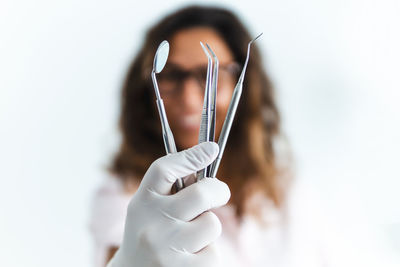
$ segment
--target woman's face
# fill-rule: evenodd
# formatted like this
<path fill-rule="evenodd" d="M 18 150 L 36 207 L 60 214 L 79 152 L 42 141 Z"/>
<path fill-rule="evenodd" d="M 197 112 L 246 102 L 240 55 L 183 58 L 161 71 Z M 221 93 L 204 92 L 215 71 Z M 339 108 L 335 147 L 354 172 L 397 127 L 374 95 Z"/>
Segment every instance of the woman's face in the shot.
<path fill-rule="evenodd" d="M 164 69 L 158 76 L 160 92 L 164 102 L 169 123 L 171 127 L 177 146 L 183 150 L 198 143 L 199 130 L 203 103 L 206 71 L 208 59 L 200 45 L 200 41 L 209 44 L 217 56 L 219 61 L 219 76 L 216 107 L 216 141 L 220 133 L 236 81 L 237 64 L 235 64 L 233 55 L 225 42 L 212 28 L 201 27 L 182 30 L 176 33 L 170 40 L 170 54 L 166 65 Z"/>

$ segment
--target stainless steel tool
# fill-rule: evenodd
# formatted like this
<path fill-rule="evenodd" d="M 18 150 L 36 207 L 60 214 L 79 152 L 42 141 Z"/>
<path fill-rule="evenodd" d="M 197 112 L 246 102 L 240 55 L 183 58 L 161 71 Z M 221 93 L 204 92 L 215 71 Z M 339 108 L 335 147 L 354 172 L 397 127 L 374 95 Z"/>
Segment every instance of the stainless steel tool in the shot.
<path fill-rule="evenodd" d="M 167 41 L 163 41 L 159 46 L 156 52 L 153 63 L 153 68 L 151 74 L 153 84 L 155 91 L 156 98 L 156 102 L 160 118 L 162 129 L 162 134 L 166 152 L 167 154 L 172 153 L 176 153 L 177 151 L 173 135 L 168 122 L 167 117 L 164 106 L 163 101 L 160 94 L 158 84 L 156 78 L 156 73 L 160 73 L 164 68 L 168 58 L 169 52 L 169 44 Z M 179 192 L 184 186 L 183 179 L 181 178 L 176 180 L 176 187 Z"/>
<path fill-rule="evenodd" d="M 218 142 L 219 147 L 219 151 L 218 155 L 216 159 L 211 166 L 210 177 L 215 177 L 219 167 L 227 141 L 233 121 L 237 108 L 242 92 L 243 84 L 245 73 L 249 59 L 250 51 L 251 44 L 260 37 L 262 33 L 256 37 L 248 43 L 247 55 L 245 63 L 238 81 L 234 89 L 230 104 L 229 105 L 227 113 L 220 135 Z"/>
<path fill-rule="evenodd" d="M 211 107 L 211 92 L 210 92 L 212 84 L 212 58 L 205 47 L 201 41 L 200 43 L 208 59 L 207 72 L 205 88 L 202 114 L 199 135 L 199 143 L 205 142 L 209 141 L 210 137 Z M 197 182 L 207 176 L 207 167 L 197 172 Z"/>

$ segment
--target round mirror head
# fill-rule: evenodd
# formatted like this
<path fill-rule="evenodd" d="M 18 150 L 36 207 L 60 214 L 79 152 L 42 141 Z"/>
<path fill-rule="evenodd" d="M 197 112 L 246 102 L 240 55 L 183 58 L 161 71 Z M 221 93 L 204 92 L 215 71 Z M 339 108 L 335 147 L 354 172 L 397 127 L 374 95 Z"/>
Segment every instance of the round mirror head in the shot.
<path fill-rule="evenodd" d="M 167 61 L 169 53 L 169 44 L 165 39 L 159 46 L 157 50 L 154 58 L 153 67 L 153 71 L 157 72 L 155 73 L 160 73 L 163 69 Z"/>

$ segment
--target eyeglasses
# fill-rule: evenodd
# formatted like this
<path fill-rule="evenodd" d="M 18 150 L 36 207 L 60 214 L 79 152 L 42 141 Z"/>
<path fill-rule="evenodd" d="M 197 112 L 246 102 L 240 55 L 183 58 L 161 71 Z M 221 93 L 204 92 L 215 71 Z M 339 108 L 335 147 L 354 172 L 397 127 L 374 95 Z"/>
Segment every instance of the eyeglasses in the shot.
<path fill-rule="evenodd" d="M 201 90 L 204 90 L 206 83 L 207 69 L 206 65 L 197 67 L 190 70 L 184 70 L 176 64 L 168 63 L 164 69 L 158 76 L 160 94 L 166 97 L 175 96 L 181 93 L 182 85 L 185 80 L 192 77 L 196 80 Z M 218 89 L 223 89 L 230 85 L 234 85 L 240 71 L 240 67 L 238 63 L 231 63 L 219 66 L 218 81 Z"/>

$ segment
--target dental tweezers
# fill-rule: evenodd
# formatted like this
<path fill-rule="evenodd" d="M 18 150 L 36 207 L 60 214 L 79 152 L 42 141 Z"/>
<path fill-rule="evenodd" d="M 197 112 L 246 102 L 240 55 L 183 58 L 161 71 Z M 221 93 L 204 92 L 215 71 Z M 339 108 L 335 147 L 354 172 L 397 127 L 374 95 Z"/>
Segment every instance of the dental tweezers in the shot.
<path fill-rule="evenodd" d="M 201 122 L 200 126 L 199 139 L 199 143 L 204 142 L 210 141 L 214 141 L 215 135 L 216 111 L 217 84 L 218 80 L 218 72 L 219 62 L 217 57 L 211 48 L 208 44 L 206 44 L 207 48 L 206 48 L 201 41 L 200 43 L 208 59 L 207 72 L 203 106 Z M 211 169 L 211 165 L 197 172 L 197 182 L 205 177 L 209 177 Z M 214 58 L 214 66 L 211 64 Z"/>

